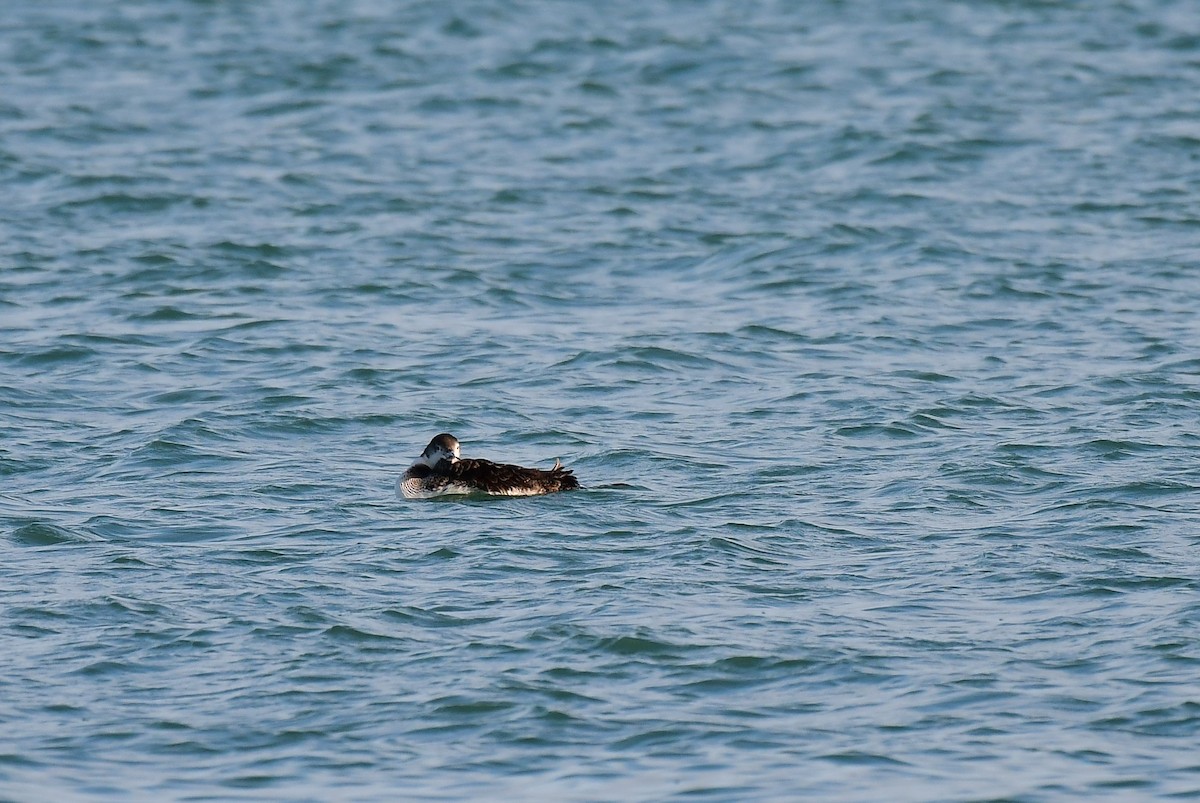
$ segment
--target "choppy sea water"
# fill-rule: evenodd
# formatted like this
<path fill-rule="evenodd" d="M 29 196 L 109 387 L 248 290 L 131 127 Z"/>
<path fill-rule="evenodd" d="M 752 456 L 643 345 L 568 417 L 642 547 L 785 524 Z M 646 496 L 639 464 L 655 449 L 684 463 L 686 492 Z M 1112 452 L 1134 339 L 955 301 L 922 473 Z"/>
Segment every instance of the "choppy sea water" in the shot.
<path fill-rule="evenodd" d="M 612 2 L 61 2 L 6 5 L 0 31 L 0 799 L 20 800 L 161 799 L 921 800 L 1184 799 L 1200 797 L 1200 494 L 1200 9 L 1187 2 Z M 535 499 L 404 502 L 393 483 L 434 433 L 456 433 L 466 454 L 546 467 L 559 457 L 584 481 L 583 491 Z"/>

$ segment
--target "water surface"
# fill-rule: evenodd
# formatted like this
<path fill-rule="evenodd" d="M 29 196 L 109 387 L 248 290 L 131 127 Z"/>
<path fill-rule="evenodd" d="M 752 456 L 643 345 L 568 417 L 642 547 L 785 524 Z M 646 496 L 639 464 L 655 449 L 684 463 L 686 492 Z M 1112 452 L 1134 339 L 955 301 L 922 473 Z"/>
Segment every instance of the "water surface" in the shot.
<path fill-rule="evenodd" d="M 90 4 L 61 1 L 9 7 L 0 30 L 0 378 L 0 797 L 18 800 L 512 799 L 911 800 L 1186 799 L 1200 797 L 1197 560 L 1200 259 L 1200 14 L 1187 2 L 754 3 L 618 3 L 142 2 Z M 466 454 L 546 467 L 560 457 L 586 484 L 581 492 L 532 499 L 413 503 L 394 497 L 395 478 L 438 431 L 457 434 Z"/>

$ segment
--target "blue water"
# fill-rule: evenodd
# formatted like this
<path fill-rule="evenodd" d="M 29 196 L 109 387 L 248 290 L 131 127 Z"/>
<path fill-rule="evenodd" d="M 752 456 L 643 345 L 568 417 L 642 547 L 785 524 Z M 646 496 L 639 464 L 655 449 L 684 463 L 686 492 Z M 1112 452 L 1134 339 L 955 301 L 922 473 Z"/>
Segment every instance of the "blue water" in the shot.
<path fill-rule="evenodd" d="M 1200 7 L 1184 0 L 933 2 L 416 2 L 144 0 L 114 3 L 5 3 L 0 19 L 0 799 L 22 800 L 1003 800 L 1200 798 Z M 586 488 L 533 499 L 404 502 L 393 483 L 436 432 L 461 438 L 465 455 L 547 467 L 560 457 Z"/>

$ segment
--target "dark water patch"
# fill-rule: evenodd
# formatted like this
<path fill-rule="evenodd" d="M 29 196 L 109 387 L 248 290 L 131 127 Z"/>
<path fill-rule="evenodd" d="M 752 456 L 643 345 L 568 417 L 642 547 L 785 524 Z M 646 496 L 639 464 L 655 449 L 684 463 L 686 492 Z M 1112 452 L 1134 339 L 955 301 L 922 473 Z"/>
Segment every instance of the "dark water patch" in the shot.
<path fill-rule="evenodd" d="M 826 754 L 819 757 L 824 760 L 840 764 L 847 764 L 855 766 L 872 766 L 885 765 L 904 766 L 909 763 L 893 757 L 859 751 L 848 751 Z"/>
<path fill-rule="evenodd" d="M 281 410 L 273 413 L 256 415 L 247 425 L 250 430 L 261 436 L 317 435 L 323 433 L 341 432 L 354 427 L 359 422 L 336 417 L 326 417 L 314 412 Z"/>
<path fill-rule="evenodd" d="M 76 345 L 64 345 L 25 353 L 18 358 L 18 363 L 31 367 L 53 367 L 92 360 L 100 353 L 92 348 Z"/>
<path fill-rule="evenodd" d="M 215 253 L 237 258 L 243 261 L 257 262 L 262 261 L 270 262 L 274 260 L 283 259 L 288 256 L 289 251 L 286 247 L 267 242 L 247 243 L 224 240 L 208 245 L 208 250 Z"/>
<path fill-rule="evenodd" d="M 1188 578 L 1174 577 L 1130 577 L 1098 576 L 1100 577 L 1080 578 L 1077 582 L 1079 587 L 1091 591 L 1108 592 L 1115 593 L 1132 591 L 1182 588 L 1196 588 L 1200 582 Z"/>
<path fill-rule="evenodd" d="M 909 423 L 896 422 L 889 424 L 880 424 L 876 423 L 845 426 L 837 428 L 833 434 L 837 436 L 849 439 L 870 439 L 881 438 L 887 440 L 909 440 L 920 438 L 922 434 L 919 428 Z"/>
<path fill-rule="evenodd" d="M 601 650 L 615 655 L 675 659 L 681 654 L 679 646 L 653 638 L 640 636 L 619 636 L 610 638 L 599 639 L 596 644 Z"/>
<path fill-rule="evenodd" d="M 156 268 L 165 268 L 169 266 L 173 266 L 179 263 L 179 259 L 175 256 L 169 254 L 154 252 L 140 254 L 133 257 L 133 261 Z"/>
<path fill-rule="evenodd" d="M 504 700 L 475 700 L 459 697 L 434 699 L 430 704 L 435 714 L 439 716 L 447 716 L 457 718 L 486 716 L 506 711 L 515 707 L 516 703 Z"/>
<path fill-rule="evenodd" d="M 1100 730 L 1117 730 L 1143 736 L 1184 736 L 1193 730 L 1200 721 L 1200 704 L 1192 700 L 1168 707 L 1145 709 L 1131 716 L 1119 716 L 1099 719 L 1089 724 L 1092 728 Z M 1145 785 L 1136 781 L 1134 785 Z"/>
<path fill-rule="evenodd" d="M 326 103 L 315 99 L 301 99 L 299 100 L 283 100 L 276 102 L 267 103 L 253 107 L 244 112 L 249 117 L 270 117 L 287 116 L 325 108 Z"/>
<path fill-rule="evenodd" d="M 788 564 L 784 561 L 779 559 L 773 550 L 753 543 L 743 539 L 737 539 L 727 537 L 714 537 L 708 540 L 707 546 L 717 552 L 746 557 L 756 565 L 780 567 Z"/>
<path fill-rule="evenodd" d="M 97 515 L 85 520 L 84 527 L 87 531 L 92 532 L 104 540 L 116 541 L 135 538 L 143 531 L 141 523 L 108 515 Z"/>
<path fill-rule="evenodd" d="M 0 453 L 0 476 L 13 476 L 28 473 L 44 471 L 53 466 L 53 461 L 46 458 L 32 457 L 25 455 L 18 457 Z"/>
<path fill-rule="evenodd" d="M 334 640 L 354 644 L 364 645 L 372 643 L 391 643 L 400 640 L 395 636 L 379 633 L 374 633 L 349 625 L 334 625 L 324 631 L 324 635 Z"/>
<path fill-rule="evenodd" d="M 428 628 L 462 627 L 490 623 L 498 617 L 485 615 L 481 616 L 457 615 L 452 611 L 425 610 L 410 607 L 402 609 L 390 609 L 383 611 L 383 615 L 391 619 Z"/>
<path fill-rule="evenodd" d="M 941 383 L 958 381 L 957 377 L 935 372 L 904 370 L 893 372 L 895 377 L 913 379 L 922 382 L 934 382 Z"/>
<path fill-rule="evenodd" d="M 1188 483 L 1165 480 L 1158 481 L 1152 480 L 1129 483 L 1096 490 L 1104 494 L 1131 500 L 1151 500 L 1163 497 L 1172 497 L 1182 494 L 1186 495 L 1200 490 L 1197 486 Z"/>
<path fill-rule="evenodd" d="M 748 491 L 734 491 L 683 499 L 675 501 L 667 501 L 659 502 L 656 507 L 667 510 L 678 511 L 716 509 L 724 510 L 731 501 L 738 500 L 751 501 L 756 497 Z"/>
<path fill-rule="evenodd" d="M 634 346 L 625 349 L 599 352 L 581 352 L 551 367 L 557 370 L 580 370 L 586 367 L 644 375 L 651 373 L 672 372 L 726 367 L 722 362 L 712 357 L 660 347 Z"/>
<path fill-rule="evenodd" d="M 1157 444 L 1127 440 L 1095 439 L 1082 444 L 1082 448 L 1103 460 L 1121 460 L 1142 453 L 1160 451 L 1163 447 Z"/>
<path fill-rule="evenodd" d="M 98 535 L 82 530 L 68 528 L 45 522 L 38 522 L 34 521 L 16 528 L 12 533 L 12 538 L 15 543 L 21 546 L 29 546 L 33 547 L 91 543 L 102 540 Z"/>
<path fill-rule="evenodd" d="M 170 544 L 186 544 L 216 541 L 234 540 L 244 535 L 243 528 L 235 524 L 222 524 L 207 522 L 177 523 L 178 510 L 160 510 L 149 511 L 165 519 L 165 523 L 146 526 L 142 537 L 152 542 Z"/>
<path fill-rule="evenodd" d="M 168 323 L 179 322 L 201 319 L 207 319 L 208 315 L 189 312 L 174 306 L 162 306 L 150 312 L 130 316 L 130 320 L 149 323 L 164 322 Z"/>
<path fill-rule="evenodd" d="M 161 568 L 156 564 L 133 555 L 118 555 L 111 559 L 110 564 L 121 569 L 144 569 Z"/>
<path fill-rule="evenodd" d="M 87 678 L 106 678 L 114 675 L 118 675 L 137 670 L 137 666 L 129 662 L 111 661 L 97 661 L 75 670 L 73 674 L 77 674 Z M 133 734 L 105 734 L 109 738 L 131 738 Z"/>
<path fill-rule="evenodd" d="M 211 444 L 193 445 L 184 442 L 176 436 L 164 436 L 150 441 L 134 450 L 124 462 L 143 470 L 151 468 L 169 470 L 175 473 L 214 471 L 226 466 L 245 460 L 245 456 L 213 450 Z M 218 442 L 224 438 L 218 437 L 213 433 L 213 442 Z"/>
<path fill-rule="evenodd" d="M 195 204 L 198 199 L 192 196 L 176 194 L 138 194 L 119 192 L 110 192 L 83 199 L 66 202 L 57 207 L 55 211 L 62 213 L 67 213 L 79 210 L 93 210 L 105 213 L 128 213 L 139 214 L 162 213 L 179 204 Z"/>
<path fill-rule="evenodd" d="M 942 409 L 938 409 L 927 412 L 920 412 L 912 414 L 908 419 L 909 425 L 918 430 L 937 430 L 941 429 L 958 430 L 964 429 L 963 427 L 955 425 L 943 420 L 938 416 L 943 416 L 948 412 Z"/>
<path fill-rule="evenodd" d="M 215 390 L 196 388 L 174 390 L 157 394 L 149 398 L 148 402 L 153 406 L 166 406 L 170 407 L 187 404 L 205 404 L 229 400 L 228 394 Z"/>

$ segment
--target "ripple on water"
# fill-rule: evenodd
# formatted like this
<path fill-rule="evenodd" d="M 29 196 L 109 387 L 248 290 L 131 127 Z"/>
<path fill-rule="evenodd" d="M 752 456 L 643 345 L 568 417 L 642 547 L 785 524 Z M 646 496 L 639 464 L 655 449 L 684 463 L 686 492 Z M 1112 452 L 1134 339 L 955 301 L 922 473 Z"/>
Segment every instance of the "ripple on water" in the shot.
<path fill-rule="evenodd" d="M 12 538 L 15 543 L 21 546 L 37 547 L 70 544 L 82 544 L 102 540 L 97 536 L 89 533 L 44 522 L 35 521 L 16 528 L 12 533 Z"/>

